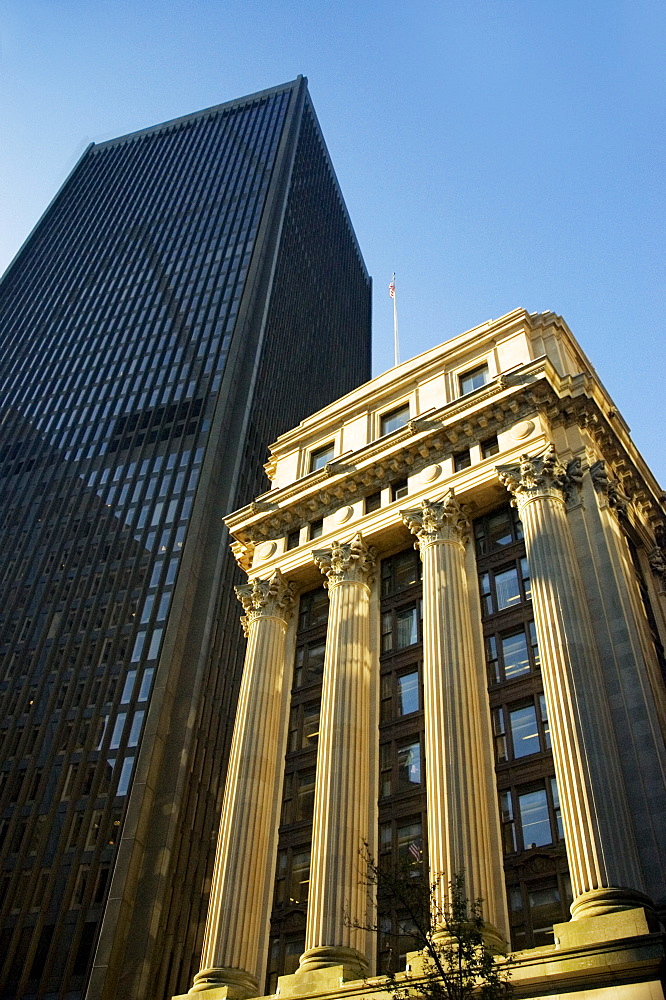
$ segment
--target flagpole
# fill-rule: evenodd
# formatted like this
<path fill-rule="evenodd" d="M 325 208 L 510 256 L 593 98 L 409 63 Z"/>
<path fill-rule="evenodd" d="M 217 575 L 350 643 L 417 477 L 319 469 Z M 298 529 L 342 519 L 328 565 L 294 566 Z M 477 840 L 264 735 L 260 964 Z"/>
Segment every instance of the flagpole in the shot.
<path fill-rule="evenodd" d="M 400 362 L 399 357 L 398 319 L 397 314 L 397 304 L 395 282 L 395 273 L 394 271 L 389 288 L 390 295 L 393 300 L 394 339 L 394 366 L 398 366 Z"/>

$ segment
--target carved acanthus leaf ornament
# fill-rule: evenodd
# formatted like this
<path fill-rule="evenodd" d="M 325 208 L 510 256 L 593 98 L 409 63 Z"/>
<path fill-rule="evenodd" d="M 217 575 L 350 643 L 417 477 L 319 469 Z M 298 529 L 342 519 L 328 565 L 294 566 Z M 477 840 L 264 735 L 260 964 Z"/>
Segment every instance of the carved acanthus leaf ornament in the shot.
<path fill-rule="evenodd" d="M 327 578 L 326 586 L 330 587 L 340 582 L 355 582 L 371 584 L 373 577 L 376 560 L 376 549 L 366 544 L 361 534 L 357 533 L 349 543 L 333 542 L 330 550 L 316 550 L 312 553 L 315 564 L 324 573 Z"/>
<path fill-rule="evenodd" d="M 256 579 L 246 585 L 236 586 L 235 592 L 244 609 L 245 613 L 241 620 L 244 632 L 247 637 L 251 623 L 261 617 L 276 617 L 287 623 L 293 612 L 295 592 L 296 588 L 294 584 L 285 580 L 278 568 L 268 580 Z"/>
<path fill-rule="evenodd" d="M 549 497 L 566 500 L 574 489 L 580 489 L 583 473 L 581 459 L 575 458 L 567 465 L 560 461 L 552 444 L 542 455 L 522 454 L 519 464 L 514 466 L 496 466 L 500 480 L 513 495 L 512 504 L 519 507 L 533 499 L 543 497 Z"/>
<path fill-rule="evenodd" d="M 419 508 L 400 511 L 401 517 L 408 528 L 417 538 L 417 544 L 420 548 L 427 544 L 443 541 L 454 541 L 465 544 L 469 537 L 469 520 L 467 516 L 467 508 L 459 503 L 452 489 L 439 501 L 423 500 Z"/>
<path fill-rule="evenodd" d="M 631 500 L 620 482 L 609 475 L 604 460 L 599 460 L 591 466 L 590 473 L 595 489 L 600 493 L 606 496 L 609 506 L 621 517 L 627 517 Z"/>

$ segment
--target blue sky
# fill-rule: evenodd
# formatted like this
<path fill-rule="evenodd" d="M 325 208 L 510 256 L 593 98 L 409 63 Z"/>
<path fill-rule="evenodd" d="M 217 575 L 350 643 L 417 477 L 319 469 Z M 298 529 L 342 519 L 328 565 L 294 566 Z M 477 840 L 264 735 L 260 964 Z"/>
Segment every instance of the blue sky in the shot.
<path fill-rule="evenodd" d="M 658 0 L 385 0 L 46 0 L 5 0 L 0 5 L 2 44 L 0 116 L 0 272 L 5 268 L 90 140 L 100 141 L 307 74 L 311 92 L 374 285 L 374 372 L 392 364 L 392 311 L 387 289 L 392 270 L 397 277 L 402 358 L 412 356 L 470 327 L 522 305 L 530 311 L 552 310 L 565 317 L 632 429 L 636 442 L 662 484 L 666 485 L 663 406 L 666 353 L 664 277 L 664 132 L 666 101 L 666 4 Z"/>

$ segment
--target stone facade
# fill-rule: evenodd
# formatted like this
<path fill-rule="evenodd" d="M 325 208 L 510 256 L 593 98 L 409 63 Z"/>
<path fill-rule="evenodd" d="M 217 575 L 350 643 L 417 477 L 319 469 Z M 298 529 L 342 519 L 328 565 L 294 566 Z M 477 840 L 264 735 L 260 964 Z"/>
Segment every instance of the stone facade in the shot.
<path fill-rule="evenodd" d="M 277 990 L 281 996 L 382 994 L 383 982 L 364 879 L 363 858 L 391 848 L 392 813 L 421 785 L 427 812 L 427 848 L 407 820 L 398 819 L 396 852 L 407 850 L 433 877 L 464 871 L 468 896 L 482 898 L 488 941 L 496 951 L 512 952 L 512 979 L 518 996 L 663 997 L 659 969 L 665 956 L 660 924 L 666 913 L 666 673 L 665 517 L 662 492 L 630 439 L 627 428 L 561 317 L 516 310 L 395 368 L 315 414 L 276 441 L 267 467 L 274 488 L 227 519 L 237 560 L 251 581 L 240 595 L 250 620 L 246 667 L 222 819 L 203 970 L 191 989 L 206 998 L 249 997 Z M 300 779 L 300 811 L 284 807 L 298 783 L 288 763 L 305 749 L 316 756 L 316 778 Z M 422 713 L 425 774 L 421 771 L 419 740 L 388 739 L 394 725 Z M 328 631 L 318 640 L 307 613 L 322 585 L 328 589 Z M 300 823 L 310 851 L 298 853 L 288 836 Z M 309 678 L 318 702 L 291 701 Z M 291 932 L 284 912 L 304 918 L 303 938 Z M 411 667 L 408 651 L 390 674 L 395 650 L 420 650 Z M 273 979 L 262 980 L 270 943 Z M 319 726 L 299 723 L 309 710 Z M 288 615 L 295 595 L 302 612 Z M 401 606 L 399 594 L 421 597 Z M 291 870 L 291 890 L 279 888 Z"/>

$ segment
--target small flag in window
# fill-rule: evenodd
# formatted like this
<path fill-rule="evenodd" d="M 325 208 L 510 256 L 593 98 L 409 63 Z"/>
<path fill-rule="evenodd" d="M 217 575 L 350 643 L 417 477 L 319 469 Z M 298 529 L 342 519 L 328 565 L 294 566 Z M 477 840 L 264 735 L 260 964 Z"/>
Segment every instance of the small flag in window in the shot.
<path fill-rule="evenodd" d="M 408 848 L 410 855 L 416 860 L 414 861 L 420 862 L 421 858 L 421 849 L 416 841 L 412 841 Z"/>

